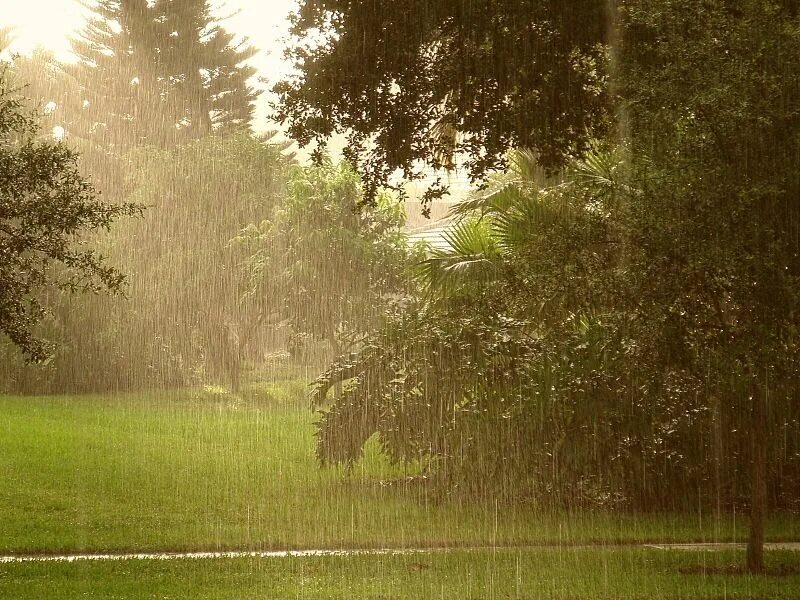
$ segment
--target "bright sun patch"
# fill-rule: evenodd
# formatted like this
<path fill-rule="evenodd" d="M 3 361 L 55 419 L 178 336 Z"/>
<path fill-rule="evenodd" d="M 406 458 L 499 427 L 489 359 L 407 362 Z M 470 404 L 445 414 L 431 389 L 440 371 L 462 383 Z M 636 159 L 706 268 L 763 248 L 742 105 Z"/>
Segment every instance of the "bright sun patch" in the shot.
<path fill-rule="evenodd" d="M 3 21 L 13 28 L 13 42 L 10 49 L 15 52 L 28 53 L 39 47 L 52 51 L 59 60 L 74 60 L 68 38 L 82 26 L 85 20 L 85 10 L 80 3 L 61 0 L 29 0 L 25 2 L 10 2 L 10 7 L 3 6 Z"/>

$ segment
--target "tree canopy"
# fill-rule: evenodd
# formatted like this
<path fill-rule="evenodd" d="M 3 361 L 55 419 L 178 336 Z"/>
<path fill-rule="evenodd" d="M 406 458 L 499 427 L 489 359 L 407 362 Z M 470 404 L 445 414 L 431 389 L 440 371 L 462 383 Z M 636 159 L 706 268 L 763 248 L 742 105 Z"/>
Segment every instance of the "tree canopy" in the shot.
<path fill-rule="evenodd" d="M 567 2 L 542 2 L 531 0 L 403 0 L 397 2 L 308 0 L 302 2 L 293 22 L 294 43 L 287 53 L 299 70 L 299 76 L 279 83 L 274 89 L 279 94 L 277 118 L 289 126 L 289 134 L 302 145 L 315 142 L 322 147 L 333 133 L 348 134 L 347 158 L 361 167 L 365 197 L 371 200 L 399 168 L 407 178 L 421 177 L 425 166 L 437 169 L 453 166 L 454 155 L 464 154 L 474 178 L 502 165 L 507 150 L 514 146 L 535 148 L 544 166 L 561 166 L 569 154 L 584 147 L 589 136 L 603 131 L 608 103 L 606 77 L 606 3 L 599 0 L 571 0 Z M 432 199 L 444 193 L 438 182 L 429 189 L 425 198 Z"/>
<path fill-rule="evenodd" d="M 675 501 L 674 490 L 701 503 L 716 499 L 717 507 L 746 499 L 752 510 L 748 568 L 761 572 L 764 517 L 768 505 L 792 505 L 800 474 L 796 428 L 800 406 L 797 317 L 800 312 L 800 182 L 796 162 L 800 153 L 799 74 L 800 28 L 795 2 L 626 0 L 612 4 L 607 92 L 618 120 L 550 186 L 532 173 L 552 161 L 539 145 L 511 153 L 517 171 L 512 181 L 461 206 L 464 219 L 449 236 L 451 250 L 434 251 L 421 272 L 428 292 L 372 336 L 355 357 L 344 357 L 318 381 L 317 401 L 326 409 L 320 422 L 319 455 L 326 462 L 354 461 L 367 437 L 378 431 L 387 453 L 399 459 L 430 457 L 450 486 L 479 490 L 494 477 L 499 489 L 535 498 L 611 498 L 617 493 L 634 506 L 652 507 Z M 306 57 L 306 84 L 323 59 L 342 49 L 336 39 Z M 328 406 L 325 393 L 333 382 L 351 379 L 342 396 Z M 521 21 L 539 24 L 537 11 L 528 5 Z M 570 130 L 574 151 L 586 130 Z M 476 105 L 492 128 L 493 110 Z M 396 76 L 383 62 L 377 70 L 390 80 Z M 304 90 L 311 98 L 329 93 L 323 88 Z M 540 82 L 530 93 L 548 89 Z M 793 436 L 774 436 L 791 428 Z M 457 59 L 468 68 L 470 56 Z M 491 155 L 493 146 L 477 146 Z"/>
<path fill-rule="evenodd" d="M 259 325 L 270 314 L 272 297 L 245 294 L 249 278 L 240 268 L 249 256 L 239 245 L 230 241 L 247 225 L 268 218 L 286 195 L 287 175 L 292 159 L 282 154 L 286 144 L 269 142 L 272 134 L 259 139 L 243 133 L 222 138 L 211 136 L 168 150 L 143 149 L 134 155 L 135 172 L 132 199 L 151 206 L 154 218 L 133 224 L 116 244 L 139 278 L 132 286 L 134 304 L 142 321 L 141 329 L 161 338 L 174 358 L 217 379 L 226 376 L 235 390 L 248 342 L 257 337 Z"/>
<path fill-rule="evenodd" d="M 652 0 L 631 0 L 621 4 L 625 37 L 620 55 L 621 95 L 625 97 L 631 177 L 642 193 L 630 202 L 624 216 L 638 277 L 630 283 L 638 302 L 631 312 L 642 346 L 647 345 L 658 372 L 668 375 L 679 373 L 716 403 L 717 419 L 727 422 L 734 413 L 748 413 L 752 447 L 741 452 L 752 464 L 751 498 L 752 524 L 748 561 L 751 570 L 763 570 L 763 521 L 769 499 L 775 502 L 776 473 L 768 459 L 770 430 L 781 425 L 769 421 L 794 414 L 798 405 L 798 359 L 797 316 L 800 311 L 800 181 L 796 162 L 800 152 L 800 72 L 796 58 L 800 53 L 800 26 L 795 2 L 764 2 L 759 0 L 665 3 Z"/>
<path fill-rule="evenodd" d="M 100 0 L 93 8 L 94 16 L 79 37 L 73 40 L 73 48 L 79 59 L 78 64 L 65 66 L 65 71 L 79 83 L 82 90 L 73 114 L 72 134 L 90 139 L 119 151 L 139 145 L 167 146 L 201 137 L 215 131 L 249 125 L 255 93 L 248 83 L 255 70 L 243 64 L 256 50 L 239 42 L 212 17 L 207 0 L 174 1 L 170 0 Z"/>
<path fill-rule="evenodd" d="M 402 274 L 410 255 L 406 239 L 401 230 L 405 217 L 402 206 L 388 194 L 381 195 L 374 206 L 358 209 L 362 194 L 359 175 L 346 163 L 334 164 L 326 159 L 323 164 L 308 167 L 294 166 L 290 174 L 287 198 L 277 207 L 271 219 L 251 226 L 239 235 L 239 241 L 252 249 L 247 267 L 253 275 L 251 294 L 270 295 L 276 300 L 275 311 L 292 328 L 293 332 L 329 342 L 337 354 L 352 345 L 364 332 L 375 327 L 389 298 L 403 288 Z"/>

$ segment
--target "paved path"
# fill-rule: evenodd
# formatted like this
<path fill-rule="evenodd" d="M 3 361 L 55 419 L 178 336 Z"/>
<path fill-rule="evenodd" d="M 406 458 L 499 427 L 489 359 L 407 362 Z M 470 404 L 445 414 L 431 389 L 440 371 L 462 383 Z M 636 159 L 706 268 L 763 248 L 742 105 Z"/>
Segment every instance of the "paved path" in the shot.
<path fill-rule="evenodd" d="M 560 549 L 565 550 L 592 549 L 639 548 L 686 551 L 709 551 L 727 549 L 744 549 L 746 544 L 722 543 L 706 543 L 678 544 L 666 543 L 660 544 L 603 545 L 599 544 L 556 546 L 558 545 L 456 547 L 442 548 L 378 549 L 340 549 L 249 551 L 133 553 L 38 555 L 14 555 L 0 556 L 0 563 L 104 561 L 146 560 L 211 559 L 236 558 L 273 558 L 337 556 L 419 554 L 423 553 L 457 551 L 532 549 Z M 765 543 L 765 550 L 788 550 L 800 552 L 800 542 Z"/>
<path fill-rule="evenodd" d="M 669 550 L 708 551 L 728 549 L 746 549 L 746 543 L 692 543 L 674 544 L 644 544 L 639 547 L 642 547 Z M 800 542 L 771 542 L 764 545 L 765 550 L 781 550 L 800 551 Z"/>
<path fill-rule="evenodd" d="M 256 551 L 182 552 L 140 553 L 74 554 L 52 555 L 45 554 L 37 555 L 16 555 L 0 556 L 0 563 L 45 562 L 109 561 L 122 560 L 161 560 L 194 559 L 247 558 L 274 558 L 330 556 L 369 555 L 402 554 L 428 552 L 424 549 L 344 549 L 340 550 L 290 550 Z"/>

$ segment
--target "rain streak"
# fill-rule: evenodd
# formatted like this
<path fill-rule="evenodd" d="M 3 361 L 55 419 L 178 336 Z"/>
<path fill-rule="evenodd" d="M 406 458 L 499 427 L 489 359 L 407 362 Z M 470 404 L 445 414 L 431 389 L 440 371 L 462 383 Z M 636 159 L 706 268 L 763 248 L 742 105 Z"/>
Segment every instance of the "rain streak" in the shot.
<path fill-rule="evenodd" d="M 796 0 L 562 0 L 0 0 L 0 599 L 326 599 L 763 600 L 800 598 L 800 6 Z"/>

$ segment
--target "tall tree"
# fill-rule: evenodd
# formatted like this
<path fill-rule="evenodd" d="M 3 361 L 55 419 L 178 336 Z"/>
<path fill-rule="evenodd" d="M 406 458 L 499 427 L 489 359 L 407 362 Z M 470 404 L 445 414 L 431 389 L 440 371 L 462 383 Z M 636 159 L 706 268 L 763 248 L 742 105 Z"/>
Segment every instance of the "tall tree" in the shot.
<path fill-rule="evenodd" d="M 178 97 L 183 103 L 176 112 L 192 132 L 190 137 L 198 137 L 210 132 L 248 126 L 252 115 L 252 102 L 255 98 L 255 92 L 246 81 L 255 74 L 255 69 L 242 63 L 256 53 L 256 49 L 235 41 L 235 36 L 221 27 L 210 12 L 208 0 L 158 0 L 153 7 L 158 28 L 160 55 L 167 73 L 175 77 L 172 83 L 179 91 Z"/>
<path fill-rule="evenodd" d="M 238 391 L 240 371 L 249 343 L 257 339 L 259 328 L 269 316 L 271 297 L 246 294 L 249 274 L 240 268 L 248 256 L 244 248 L 230 241 L 248 224 L 266 219 L 283 199 L 291 157 L 283 155 L 286 145 L 242 134 L 222 138 L 211 136 L 170 150 L 154 151 L 147 149 L 135 155 L 137 165 L 132 197 L 151 208 L 154 218 L 130 227 L 116 245 L 138 277 L 131 287 L 131 297 L 141 319 L 140 330 L 165 340 L 171 352 L 187 366 L 202 367 L 208 376 L 228 379 L 234 391 Z"/>
<path fill-rule="evenodd" d="M 751 0 L 665 3 L 658 0 L 629 0 L 621 3 L 624 31 L 621 59 L 621 92 L 626 99 L 632 170 L 643 194 L 629 205 L 628 216 L 642 282 L 639 301 L 642 322 L 665 324 L 652 347 L 666 369 L 681 369 L 700 379 L 707 391 L 724 397 L 728 406 L 749 405 L 752 447 L 747 454 L 752 466 L 751 498 L 752 524 L 747 566 L 753 571 L 764 570 L 762 547 L 768 496 L 769 404 L 797 401 L 798 361 L 797 315 L 800 311 L 800 185 L 796 160 L 800 153 L 800 72 L 796 58 L 800 53 L 800 23 L 795 2 Z"/>
<path fill-rule="evenodd" d="M 13 32 L 12 28 L 8 27 L 0 27 L 0 52 L 7 50 L 10 45 L 13 38 L 12 32 Z"/>
<path fill-rule="evenodd" d="M 138 213 L 138 208 L 131 205 L 108 205 L 98 201 L 91 186 L 78 170 L 76 154 L 63 143 L 40 137 L 37 118 L 6 83 L 6 64 L 0 66 L 0 329 L 30 360 L 41 361 L 48 355 L 48 345 L 36 336 L 33 329 L 45 312 L 40 296 L 41 291 L 52 286 L 66 290 L 118 291 L 125 280 L 122 273 L 107 264 L 101 256 L 81 245 L 81 239 L 87 232 L 108 228 L 117 217 Z"/>
<path fill-rule="evenodd" d="M 255 70 L 243 63 L 257 51 L 251 47 L 234 43 L 233 35 L 224 30 L 211 14 L 207 0 L 98 0 L 93 7 L 94 15 L 78 39 L 73 40 L 73 48 L 79 59 L 78 64 L 69 69 L 83 87 L 84 115 L 74 133 L 79 136 L 93 137 L 112 150 L 123 151 L 138 145 L 168 146 L 199 137 L 220 129 L 248 125 L 256 92 L 246 83 Z"/>
<path fill-rule="evenodd" d="M 322 165 L 292 168 L 288 197 L 277 209 L 271 221 L 246 229 L 239 238 L 254 248 L 249 263 L 250 271 L 264 275 L 253 280 L 253 293 L 262 296 L 278 293 L 281 297 L 276 311 L 291 325 L 293 331 L 329 342 L 336 356 L 350 349 L 357 338 L 379 322 L 385 303 L 403 289 L 402 274 L 410 259 L 406 238 L 401 230 L 406 216 L 396 200 L 386 193 L 378 198 L 376 206 L 357 210 L 362 195 L 358 174 L 345 162 L 335 165 L 327 159 Z"/>
<path fill-rule="evenodd" d="M 763 571 L 763 532 L 773 466 L 767 455 L 777 405 L 796 415 L 799 373 L 797 316 L 800 312 L 800 178 L 796 164 L 800 151 L 799 9 L 795 0 L 676 0 L 622 0 L 607 3 L 502 1 L 398 2 L 386 8 L 370 2 L 307 1 L 301 7 L 294 33 L 319 28 L 325 41 L 300 43 L 293 50 L 301 75 L 280 85 L 280 114 L 301 142 L 324 140 L 335 131 L 351 130 L 351 158 L 360 162 L 373 191 L 398 167 L 410 172 L 416 160 L 443 167 L 448 147 L 469 153 L 475 175 L 497 164 L 500 149 L 521 142 L 535 147 L 543 164 L 550 165 L 581 145 L 587 130 L 602 131 L 604 99 L 612 95 L 620 118 L 615 133 L 627 156 L 616 173 L 591 175 L 590 181 L 622 190 L 614 204 L 590 196 L 583 209 L 586 219 L 609 219 L 609 235 L 588 246 L 574 222 L 559 237 L 576 243 L 545 246 L 524 261 L 523 277 L 510 280 L 519 290 L 542 277 L 554 294 L 538 297 L 548 287 L 537 285 L 521 301 L 540 320 L 564 288 L 570 301 L 610 293 L 598 334 L 615 343 L 624 368 L 618 381 L 630 386 L 616 394 L 645 406 L 654 400 L 676 409 L 671 418 L 683 428 L 685 415 L 706 413 L 711 402 L 718 417 L 751 434 L 751 449 L 738 450 L 736 466 L 750 465 L 752 525 L 747 567 Z M 478 229 L 457 234 L 464 260 L 435 256 L 448 272 L 468 271 L 492 276 L 491 245 Z M 392 400 L 393 386 L 410 378 L 377 376 L 337 405 L 360 419 L 364 406 Z M 546 263 L 556 250 L 590 250 L 585 264 Z M 392 363 L 368 349 L 365 368 L 391 368 Z M 435 390 L 446 415 L 464 392 L 460 387 L 451 398 Z M 579 385 L 585 376 L 567 367 L 559 386 Z M 608 39 L 612 81 L 603 77 L 605 52 L 595 45 Z M 458 346 L 452 339 L 431 341 L 431 353 Z M 593 267 L 603 248 L 618 248 L 611 261 Z M 555 346 L 569 344 L 569 330 L 556 331 Z M 401 371 L 414 343 L 396 354 Z M 333 411 L 328 431 L 345 432 Z M 499 55 L 506 33 L 518 44 Z M 398 413 L 385 410 L 372 416 L 402 415 L 409 405 L 401 402 Z M 334 377 L 349 376 L 354 371 L 349 361 Z M 602 275 L 577 288 L 586 272 Z M 458 370 L 454 382 L 468 381 L 469 373 Z M 384 397 L 374 393 L 380 383 L 387 385 Z M 489 305 L 488 314 L 495 320 L 500 309 Z M 565 109 L 560 102 L 567 98 L 578 101 Z M 409 394 L 425 388 L 412 381 Z M 573 350 L 593 347 L 582 340 Z M 534 352 L 530 364 L 544 364 Z M 423 382 L 428 363 L 420 361 Z"/>

